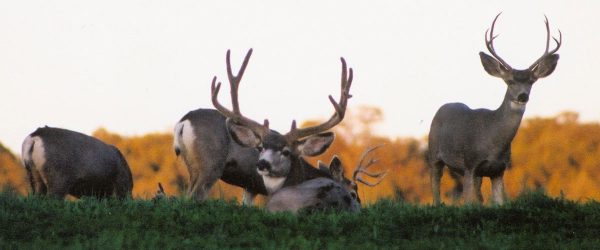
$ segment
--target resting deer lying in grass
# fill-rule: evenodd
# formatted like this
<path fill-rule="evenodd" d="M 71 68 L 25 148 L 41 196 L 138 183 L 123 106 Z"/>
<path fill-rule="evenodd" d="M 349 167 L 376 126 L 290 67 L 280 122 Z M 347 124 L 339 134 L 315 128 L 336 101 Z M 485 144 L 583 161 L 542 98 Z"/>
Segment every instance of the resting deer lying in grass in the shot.
<path fill-rule="evenodd" d="M 352 175 L 351 181 L 344 176 L 344 166 L 338 157 L 335 155 L 328 166 L 319 161 L 319 167 L 322 171 L 331 173 L 331 178 L 326 178 L 322 177 L 309 180 L 296 185 L 283 188 L 276 192 L 270 197 L 266 207 L 268 211 L 274 212 L 287 211 L 296 213 L 303 208 L 310 211 L 317 210 L 324 210 L 331 209 L 335 210 L 356 212 L 360 210 L 361 201 L 358 195 L 358 188 L 357 183 L 359 182 L 371 187 L 378 185 L 384 178 L 386 172 L 373 173 L 366 170 L 378 161 L 372 158 L 365 162 L 365 160 L 368 154 L 381 146 L 367 149 L 362 155 Z M 374 183 L 369 182 L 362 178 L 362 174 L 379 179 Z"/>
<path fill-rule="evenodd" d="M 352 69 L 347 70 L 345 61 L 342 57 L 342 77 L 341 96 L 338 102 L 328 96 L 336 111 L 327 122 L 316 126 L 298 129 L 294 120 L 290 131 L 285 134 L 269 129 L 268 120 L 261 124 L 245 117 L 240 112 L 238 97 L 238 87 L 253 50 L 249 50 L 236 76 L 232 73 L 229 50 L 227 54 L 226 63 L 231 92 L 232 111 L 226 108 L 218 102 L 217 97 L 222 83 L 213 78 L 211 90 L 213 106 L 217 109 L 201 109 L 189 112 L 175 127 L 174 149 L 177 155 L 181 155 L 188 168 L 191 182 L 189 193 L 197 200 L 203 200 L 212 186 L 219 178 L 227 183 L 242 187 L 245 191 L 243 204 L 251 204 L 256 194 L 268 195 L 285 186 L 296 185 L 306 180 L 321 177 L 328 177 L 328 173 L 316 169 L 305 161 L 301 156 L 315 156 L 324 152 L 334 140 L 334 134 L 326 131 L 332 128 L 343 120 L 348 100 L 351 96 L 349 92 L 352 80 Z"/>

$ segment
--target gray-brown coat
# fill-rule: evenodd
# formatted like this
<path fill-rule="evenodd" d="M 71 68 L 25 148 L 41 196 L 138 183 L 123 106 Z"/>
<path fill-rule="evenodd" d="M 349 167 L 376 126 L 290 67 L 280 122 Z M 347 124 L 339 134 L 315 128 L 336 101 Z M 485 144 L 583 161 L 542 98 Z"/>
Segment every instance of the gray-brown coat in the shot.
<path fill-rule="evenodd" d="M 114 195 L 120 198 L 130 197 L 133 186 L 132 176 L 128 164 L 119 150 L 115 147 L 90 136 L 81 133 L 59 128 L 46 127 L 39 128 L 24 139 L 22 147 L 22 156 L 23 164 L 27 171 L 33 194 L 48 195 L 58 198 L 63 198 L 68 194 L 76 197 L 87 196 L 106 197 Z"/>

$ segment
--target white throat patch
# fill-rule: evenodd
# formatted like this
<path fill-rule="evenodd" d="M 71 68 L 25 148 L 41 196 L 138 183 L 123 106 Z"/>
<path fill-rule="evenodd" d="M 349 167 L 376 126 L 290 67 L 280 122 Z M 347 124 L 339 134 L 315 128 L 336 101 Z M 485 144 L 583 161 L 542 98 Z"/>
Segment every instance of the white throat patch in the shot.
<path fill-rule="evenodd" d="M 526 107 L 526 103 L 521 103 L 513 101 L 511 101 L 510 104 L 511 109 L 515 110 L 524 111 Z"/>
<path fill-rule="evenodd" d="M 264 175 L 262 177 L 266 188 L 269 195 L 279 190 L 283 185 L 286 179 L 286 177 L 271 177 Z"/>

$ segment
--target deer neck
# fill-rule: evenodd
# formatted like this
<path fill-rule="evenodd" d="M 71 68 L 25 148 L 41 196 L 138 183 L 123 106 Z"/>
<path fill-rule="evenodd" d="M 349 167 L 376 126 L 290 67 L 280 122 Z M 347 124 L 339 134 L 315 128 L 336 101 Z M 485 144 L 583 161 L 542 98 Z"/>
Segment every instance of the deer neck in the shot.
<path fill-rule="evenodd" d="M 331 176 L 327 173 L 320 170 L 316 168 L 309 163 L 301 157 L 299 157 L 292 162 L 292 167 L 284 185 L 285 186 L 290 186 L 297 185 L 307 180 L 308 180 L 320 177 L 326 177 L 331 178 Z"/>
<path fill-rule="evenodd" d="M 510 143 L 514 137 L 520 125 L 525 109 L 525 104 L 519 104 L 512 102 L 509 95 L 508 88 L 504 98 L 504 99 L 500 107 L 493 112 L 493 116 L 492 123 L 490 126 L 490 128 L 497 132 L 493 133 L 496 140 L 507 141 Z"/>

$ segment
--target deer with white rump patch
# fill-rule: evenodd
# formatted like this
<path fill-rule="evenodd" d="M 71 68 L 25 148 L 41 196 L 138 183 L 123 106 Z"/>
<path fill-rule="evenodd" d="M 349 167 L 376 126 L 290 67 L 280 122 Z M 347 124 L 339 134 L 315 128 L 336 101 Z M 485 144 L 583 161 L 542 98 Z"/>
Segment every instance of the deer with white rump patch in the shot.
<path fill-rule="evenodd" d="M 295 185 L 309 179 L 320 177 L 329 177 L 329 173 L 318 170 L 303 160 L 301 156 L 315 156 L 324 152 L 334 140 L 333 132 L 325 132 L 341 122 L 344 116 L 352 80 L 352 69 L 348 70 L 342 57 L 342 93 L 338 104 L 330 95 L 330 99 L 335 109 L 335 113 L 327 122 L 313 127 L 298 129 L 294 120 L 291 130 L 285 136 L 268 128 L 268 120 L 261 124 L 245 117 L 240 112 L 237 89 L 253 50 L 249 49 L 237 75 L 232 74 L 229 50 L 226 57 L 227 70 L 231 91 L 232 111 L 226 108 L 218 102 L 217 98 L 221 85 L 213 78 L 211 89 L 213 106 L 218 110 L 202 109 L 192 111 L 182 118 L 175 128 L 175 140 L 174 145 L 176 153 L 182 156 L 189 170 L 191 182 L 189 193 L 197 200 L 203 200 L 215 181 L 220 178 L 227 183 L 244 188 L 244 204 L 251 204 L 256 194 L 268 195 L 285 186 Z"/>
<path fill-rule="evenodd" d="M 503 174 L 510 161 L 511 149 L 511 143 L 520 125 L 533 83 L 549 75 L 555 70 L 559 57 L 556 53 L 562 44 L 562 35 L 559 30 L 559 39 L 552 37 L 557 45 L 553 50 L 549 51 L 550 37 L 550 30 L 547 18 L 545 22 L 547 34 L 545 53 L 527 69 L 523 70 L 514 69 L 498 56 L 494 48 L 494 26 L 500 14 L 495 17 L 489 32 L 485 34 L 486 46 L 492 56 L 480 52 L 481 61 L 486 72 L 493 76 L 501 78 L 507 85 L 507 90 L 502 103 L 497 110 L 477 109 L 473 110 L 461 103 L 449 103 L 444 105 L 438 110 L 433 119 L 429 135 L 429 149 L 428 159 L 431 173 L 431 181 L 435 205 L 440 204 L 440 183 L 444 166 L 448 166 L 449 170 L 463 176 L 464 194 L 465 203 L 481 202 L 480 186 L 482 177 L 490 177 L 492 184 L 492 200 L 497 204 L 503 204 L 504 198 Z"/>
<path fill-rule="evenodd" d="M 120 198 L 130 197 L 133 186 L 132 176 L 128 164 L 119 150 L 115 147 L 90 136 L 65 129 L 46 127 L 38 129 L 25 138 L 22 147 L 22 160 L 27 172 L 34 195 L 48 195 L 58 198 L 63 198 L 68 194 L 78 198 L 84 196 L 107 197 L 113 195 Z"/>
<path fill-rule="evenodd" d="M 358 195 L 358 187 L 357 183 L 359 182 L 371 187 L 378 185 L 383 179 L 387 172 L 383 172 L 375 173 L 368 171 L 368 168 L 377 163 L 376 159 L 371 158 L 367 161 L 365 161 L 368 154 L 382 146 L 377 146 L 364 151 L 352 175 L 351 181 L 344 176 L 344 165 L 338 157 L 334 156 L 328 166 L 319 161 L 319 169 L 325 172 L 330 172 L 332 178 L 317 178 L 306 181 L 296 185 L 283 188 L 276 192 L 270 197 L 266 207 L 267 211 L 276 212 L 285 211 L 296 212 L 302 209 L 313 210 L 333 209 L 335 210 L 356 212 L 360 210 L 361 201 Z M 362 174 L 373 178 L 377 178 L 376 182 L 372 183 L 362 178 Z"/>

